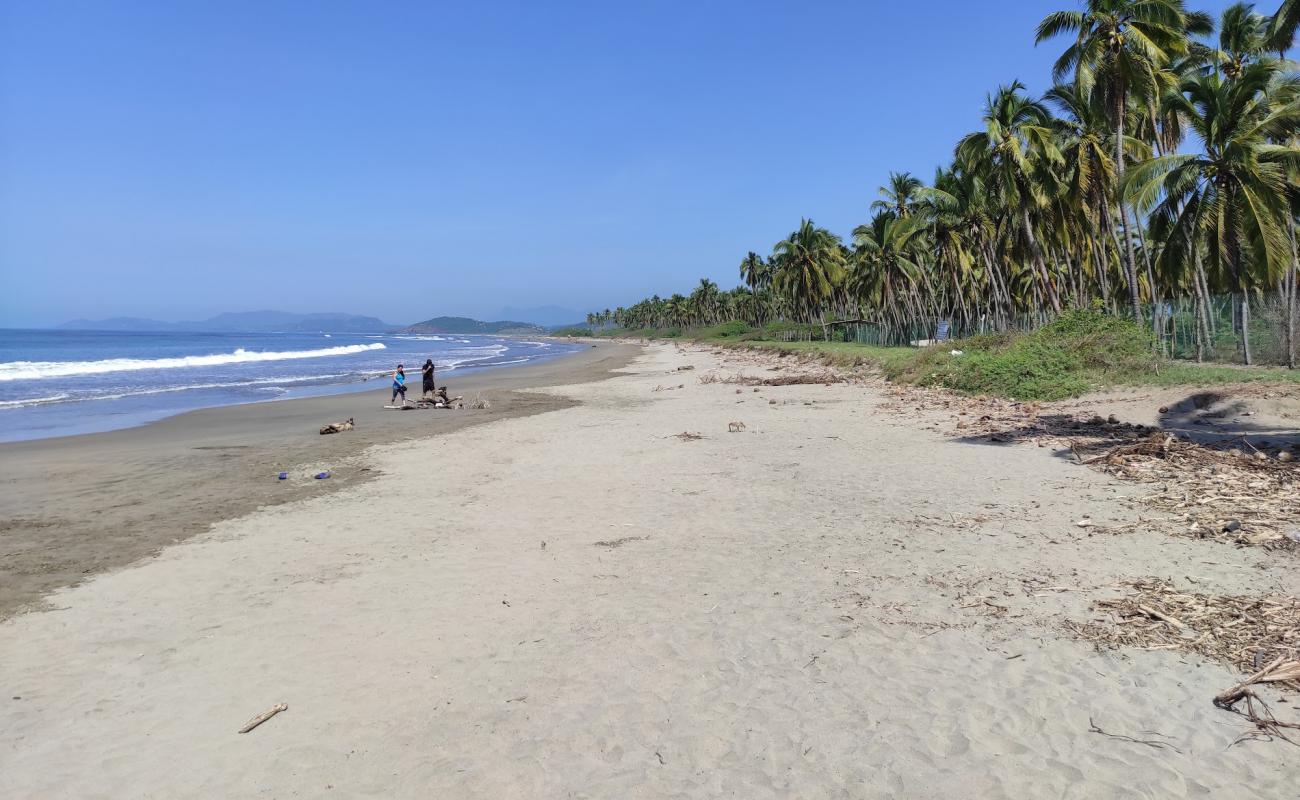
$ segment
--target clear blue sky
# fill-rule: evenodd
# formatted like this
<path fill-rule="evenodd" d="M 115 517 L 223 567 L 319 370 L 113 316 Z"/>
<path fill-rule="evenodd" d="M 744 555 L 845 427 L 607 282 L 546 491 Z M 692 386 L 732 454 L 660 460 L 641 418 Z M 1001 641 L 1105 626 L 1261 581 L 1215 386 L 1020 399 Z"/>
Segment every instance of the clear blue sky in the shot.
<path fill-rule="evenodd" d="M 930 176 L 960 135 L 975 129 L 985 92 L 1016 77 L 1041 92 L 1063 41 L 1034 48 L 1033 27 L 1048 11 L 1075 6 L 1075 0 L 779 2 L 275 2 L 84 2 L 0 0 L 0 326 L 20 326 L 118 314 L 187 320 L 229 310 L 348 311 L 404 323 L 446 313 L 493 318 L 503 306 L 556 304 L 584 311 L 691 287 L 703 275 L 731 287 L 745 251 L 765 253 L 806 215 L 844 235 L 861 221 L 890 169 Z M 1226 1 L 1191 3 L 1217 14 Z"/>

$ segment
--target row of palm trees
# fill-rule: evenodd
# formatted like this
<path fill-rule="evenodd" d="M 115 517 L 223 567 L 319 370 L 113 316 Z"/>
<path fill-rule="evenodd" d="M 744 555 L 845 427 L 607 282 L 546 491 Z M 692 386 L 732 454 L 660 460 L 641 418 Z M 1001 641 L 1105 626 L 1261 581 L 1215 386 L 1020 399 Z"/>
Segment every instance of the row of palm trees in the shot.
<path fill-rule="evenodd" d="M 708 325 L 733 319 L 761 325 L 778 319 L 811 323 L 827 335 L 834 325 L 857 321 L 901 336 L 950 319 L 955 330 L 1001 329 L 1043 322 L 1066 307 L 1096 305 L 1129 315 L 1159 334 L 1168 324 L 1172 300 L 1185 300 L 1193 311 L 1198 355 L 1210 348 L 1216 323 L 1211 313 L 1213 295 L 1232 295 L 1232 324 L 1242 362 L 1251 363 L 1251 303 L 1266 295 L 1280 299 L 1287 311 L 1287 351 L 1294 367 L 1297 300 L 1297 215 L 1300 211 L 1300 76 L 1285 54 L 1293 46 L 1300 17 L 1300 0 L 1287 0 L 1270 16 L 1243 2 L 1226 9 L 1219 20 L 1187 9 L 1182 0 L 1085 0 L 1082 10 L 1050 13 L 1037 28 L 1038 43 L 1064 39 L 1068 44 L 1053 67 L 1054 88 L 1035 98 L 1016 80 L 986 97 L 980 127 L 956 143 L 951 162 L 937 170 L 929 184 L 906 172 L 892 174 L 871 208 L 872 216 L 845 240 L 806 219 L 766 257 L 750 251 L 739 264 L 743 286 L 727 292 L 705 279 L 688 295 L 657 296 L 595 317 L 628 328 Z"/>

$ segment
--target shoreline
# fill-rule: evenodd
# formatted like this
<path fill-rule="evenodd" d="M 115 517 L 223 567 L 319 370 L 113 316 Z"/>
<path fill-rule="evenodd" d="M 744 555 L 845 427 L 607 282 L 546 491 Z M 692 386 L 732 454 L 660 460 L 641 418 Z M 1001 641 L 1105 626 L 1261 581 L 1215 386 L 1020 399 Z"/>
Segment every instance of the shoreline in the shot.
<path fill-rule="evenodd" d="M 358 371 L 345 366 L 323 367 L 343 369 L 342 373 L 317 376 L 300 375 L 266 378 L 252 376 L 245 380 L 230 377 L 227 382 L 184 384 L 175 387 L 151 386 L 122 387 L 119 393 L 72 396 L 62 391 L 52 396 L 26 397 L 0 401 L 0 421 L 6 424 L 0 432 L 0 444 L 77 436 L 136 428 L 195 411 L 270 402 L 295 401 L 375 390 L 375 379 L 387 382 L 391 374 L 391 363 Z M 433 354 L 441 363 L 438 369 L 438 380 L 462 381 L 489 371 L 541 365 L 582 351 L 584 343 L 556 338 L 468 334 L 443 340 L 479 338 L 512 341 L 526 345 L 546 342 L 556 350 L 538 355 L 510 354 L 506 361 L 501 353 L 479 357 L 443 359 L 445 354 Z M 267 386 L 279 392 L 272 396 L 250 396 L 246 393 L 254 386 Z M 411 360 L 410 353 L 397 355 L 396 361 Z M 404 344 L 388 341 L 388 346 L 399 348 Z M 26 329 L 13 329 L 9 332 L 28 333 Z"/>
<path fill-rule="evenodd" d="M 367 448 L 445 434 L 474 424 L 546 412 L 573 404 L 563 398 L 523 390 L 598 380 L 630 362 L 641 348 L 623 343 L 600 343 L 579 351 L 540 362 L 451 377 L 451 393 L 472 400 L 479 394 L 491 404 L 488 409 L 394 411 L 382 409 L 389 392 L 388 385 L 336 394 L 196 409 L 137 426 L 100 432 L 0 443 L 0 579 L 0 620 L 36 606 L 49 592 L 134 561 L 210 528 L 212 524 L 256 510 L 356 485 L 378 475 L 362 455 Z M 344 434 L 321 436 L 318 427 L 352 417 L 358 428 Z M 326 481 L 312 478 L 320 470 L 332 473 Z M 282 471 L 291 473 L 285 482 L 275 478 Z"/>

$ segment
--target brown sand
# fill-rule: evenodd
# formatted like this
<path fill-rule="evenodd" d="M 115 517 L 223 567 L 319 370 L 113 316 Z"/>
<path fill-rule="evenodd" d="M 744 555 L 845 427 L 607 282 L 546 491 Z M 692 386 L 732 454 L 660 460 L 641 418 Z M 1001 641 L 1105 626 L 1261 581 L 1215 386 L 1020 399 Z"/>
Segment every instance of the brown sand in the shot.
<path fill-rule="evenodd" d="M 119 567 L 207 529 L 213 523 L 268 506 L 329 492 L 375 476 L 372 461 L 360 455 L 368 447 L 447 433 L 477 423 L 544 412 L 569 405 L 568 398 L 520 392 L 516 389 L 596 379 L 625 364 L 638 350 L 631 345 L 605 344 L 547 363 L 459 376 L 453 370 L 438 377 L 450 381 L 451 394 L 487 398 L 490 409 L 395 411 L 382 409 L 391 394 L 385 382 L 374 391 L 194 411 L 135 429 L 0 445 L 0 620 L 50 592 L 104 570 Z M 436 439 L 429 443 L 426 468 L 432 472 L 459 467 L 440 458 Z M 357 428 L 341 434 L 320 436 L 320 426 L 353 417 Z M 322 470 L 332 473 L 325 481 L 311 477 Z M 291 473 L 287 481 L 276 480 L 280 471 Z"/>
<path fill-rule="evenodd" d="M 1246 727 L 1209 701 L 1240 676 L 1224 667 L 1167 651 L 1097 651 L 1060 633 L 1062 619 L 1087 619 L 1092 599 L 1116 595 L 1122 579 L 1152 574 L 1211 593 L 1295 593 L 1300 577 L 1277 555 L 1141 531 L 1113 537 L 1074 525 L 1086 513 L 1100 524 L 1134 517 L 1118 496 L 1138 490 L 1076 465 L 1052 448 L 988 446 L 961 441 L 878 412 L 880 392 L 865 385 L 738 387 L 697 381 L 718 357 L 654 345 L 622 378 L 547 391 L 580 405 L 371 450 L 379 478 L 230 519 L 158 556 L 53 594 L 54 611 L 19 615 L 0 625 L 0 797 L 144 797 L 769 798 L 1294 797 L 1295 750 L 1277 742 L 1230 746 Z M 279 702 L 289 708 L 243 736 L 238 728 Z M 432 447 L 448 469 L 428 468 Z"/>

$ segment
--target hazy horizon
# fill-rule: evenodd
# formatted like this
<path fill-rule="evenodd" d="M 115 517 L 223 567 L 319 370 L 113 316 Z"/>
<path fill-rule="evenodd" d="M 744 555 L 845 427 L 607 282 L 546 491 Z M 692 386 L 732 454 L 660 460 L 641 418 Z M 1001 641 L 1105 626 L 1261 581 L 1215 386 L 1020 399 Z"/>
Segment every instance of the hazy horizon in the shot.
<path fill-rule="evenodd" d="M 476 318 L 461 314 L 439 314 L 418 319 L 385 319 L 366 314 L 357 314 L 344 310 L 322 310 L 291 312 L 281 309 L 263 308 L 233 309 L 200 318 L 162 318 L 123 314 L 116 314 L 93 317 L 75 317 L 44 325 L 16 326 L 0 325 L 0 329 L 28 329 L 39 330 L 57 328 L 70 323 L 83 322 L 99 322 L 119 320 L 133 320 L 180 325 L 201 323 L 229 316 L 250 316 L 260 314 L 280 314 L 284 313 L 306 316 L 372 317 L 390 326 L 405 326 L 417 324 L 431 319 L 448 317 L 477 319 L 484 322 L 499 322 L 504 321 L 529 322 L 541 325 L 567 324 L 582 322 L 586 313 L 554 306 L 541 306 L 529 308 L 506 307 L 486 318 Z"/>
<path fill-rule="evenodd" d="M 505 307 L 561 306 L 585 312 L 692 286 L 701 276 L 735 286 L 737 264 L 749 249 L 764 253 L 807 216 L 843 235 L 863 220 L 889 170 L 913 172 L 927 181 L 961 135 L 975 129 L 986 92 L 1017 78 L 1041 94 L 1063 40 L 1034 48 L 1034 26 L 1047 12 L 1076 6 L 1072 0 L 1012 3 L 991 14 L 978 3 L 932 0 L 921 17 L 915 7 L 856 3 L 659 3 L 638 9 L 596 3 L 459 5 L 306 3 L 112 4 L 77 2 L 4 5 L 0 35 L 0 326 L 50 326 L 75 318 L 203 319 L 225 311 L 272 309 L 303 313 L 336 310 L 400 323 L 444 315 L 492 319 Z M 1189 4 L 1217 15 L 1228 3 L 1217 0 Z"/>

